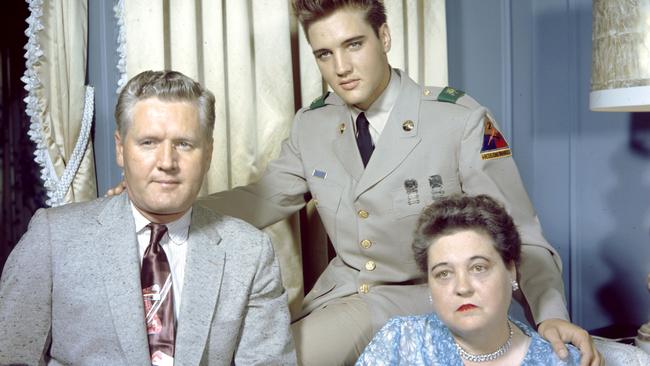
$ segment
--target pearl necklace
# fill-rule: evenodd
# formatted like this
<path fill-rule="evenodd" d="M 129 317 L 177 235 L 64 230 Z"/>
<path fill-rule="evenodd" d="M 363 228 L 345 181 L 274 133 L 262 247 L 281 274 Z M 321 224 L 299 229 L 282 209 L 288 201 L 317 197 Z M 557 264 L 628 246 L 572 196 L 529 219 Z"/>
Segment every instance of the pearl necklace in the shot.
<path fill-rule="evenodd" d="M 477 363 L 491 361 L 496 359 L 504 355 L 508 351 L 510 347 L 512 342 L 513 332 L 510 322 L 508 322 L 509 336 L 506 342 L 493 352 L 485 354 L 481 354 L 477 355 L 469 353 L 462 348 L 456 341 L 454 341 L 456 348 L 462 358 L 468 361 Z"/>

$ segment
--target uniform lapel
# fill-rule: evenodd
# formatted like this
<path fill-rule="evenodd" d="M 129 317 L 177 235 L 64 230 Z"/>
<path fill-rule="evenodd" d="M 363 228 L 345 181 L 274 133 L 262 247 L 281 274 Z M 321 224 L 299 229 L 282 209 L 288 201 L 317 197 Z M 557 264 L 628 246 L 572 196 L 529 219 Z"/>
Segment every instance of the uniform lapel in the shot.
<path fill-rule="evenodd" d="M 179 316 L 176 340 L 175 363 L 193 365 L 198 365 L 204 352 L 219 296 L 225 260 L 225 251 L 221 250 L 218 245 L 221 239 L 218 233 L 205 210 L 195 204 L 193 209 L 188 242 L 188 250 L 180 312 Z"/>
<path fill-rule="evenodd" d="M 359 181 L 364 169 L 358 149 L 349 111 L 342 99 L 335 94 L 331 93 L 327 99 L 327 104 L 337 105 L 340 106 L 335 116 L 326 116 L 327 119 L 335 118 L 338 123 L 336 126 L 337 130 L 337 137 L 333 142 L 333 150 L 338 159 L 348 173 L 355 181 Z"/>
<path fill-rule="evenodd" d="M 106 300 L 109 304 L 112 320 L 122 349 L 129 364 L 146 364 L 150 363 L 148 342 L 144 319 L 144 311 L 140 281 L 140 269 L 138 247 L 133 218 L 126 192 L 110 200 L 98 218 L 100 228 L 97 237 L 103 241 L 97 259 L 97 268 L 104 280 L 107 294 Z"/>
<path fill-rule="evenodd" d="M 354 192 L 355 201 L 362 194 L 389 174 L 398 167 L 421 140 L 418 134 L 420 99 L 420 88 L 406 75 L 402 73 L 400 93 L 378 142 L 377 142 L 372 156 Z M 405 121 L 412 121 L 413 128 L 409 131 L 405 126 Z"/>

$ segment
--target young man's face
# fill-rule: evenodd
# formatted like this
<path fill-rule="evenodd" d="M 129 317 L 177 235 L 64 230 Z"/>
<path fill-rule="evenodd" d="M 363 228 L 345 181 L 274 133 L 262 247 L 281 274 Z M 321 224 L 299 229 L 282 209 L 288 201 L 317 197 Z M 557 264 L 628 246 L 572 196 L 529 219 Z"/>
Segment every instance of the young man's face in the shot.
<path fill-rule="evenodd" d="M 387 25 L 383 24 L 379 30 L 379 38 L 365 18 L 365 12 L 354 8 L 342 8 L 329 15 L 311 24 L 307 31 L 310 43 L 322 76 L 338 96 L 342 98 L 348 105 L 354 105 L 363 110 L 367 109 L 381 94 L 388 84 L 390 77 L 390 71 L 386 54 L 390 48 L 390 35 Z"/>

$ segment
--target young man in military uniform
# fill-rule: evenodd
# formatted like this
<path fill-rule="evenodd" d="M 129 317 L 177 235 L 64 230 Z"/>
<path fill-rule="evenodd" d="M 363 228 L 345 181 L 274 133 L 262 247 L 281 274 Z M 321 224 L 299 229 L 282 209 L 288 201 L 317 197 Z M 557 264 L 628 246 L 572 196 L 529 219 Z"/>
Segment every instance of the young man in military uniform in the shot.
<path fill-rule="evenodd" d="M 337 254 L 305 298 L 300 319 L 291 325 L 299 358 L 304 365 L 333 365 L 353 363 L 378 329 L 392 316 L 430 312 L 426 279 L 416 266 L 411 249 L 412 232 L 420 211 L 439 196 L 459 192 L 488 194 L 503 203 L 515 219 L 524 243 L 519 282 L 541 334 L 553 343 L 560 357 L 565 351 L 563 341 L 572 342 L 582 350 L 584 364 L 601 362 L 586 332 L 568 321 L 558 254 L 544 238 L 536 215 L 522 183 L 509 148 L 486 109 L 461 91 L 419 86 L 402 71 L 389 67 L 387 56 L 391 43 L 383 2 L 376 0 L 294 0 L 294 8 L 308 38 L 322 76 L 333 90 L 297 112 L 290 136 L 283 144 L 279 158 L 270 163 L 263 177 L 257 183 L 202 198 L 202 204 L 221 212 L 244 219 L 261 228 L 285 218 L 305 206 L 304 194 L 310 192 Z"/>

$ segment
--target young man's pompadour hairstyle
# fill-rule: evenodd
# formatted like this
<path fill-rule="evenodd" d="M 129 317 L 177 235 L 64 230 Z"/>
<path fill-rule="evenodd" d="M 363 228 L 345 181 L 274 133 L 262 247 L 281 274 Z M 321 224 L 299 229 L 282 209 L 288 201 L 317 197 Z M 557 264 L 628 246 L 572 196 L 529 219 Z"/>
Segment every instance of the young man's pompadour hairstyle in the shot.
<path fill-rule="evenodd" d="M 376 35 L 379 36 L 379 28 L 386 23 L 386 12 L 384 4 L 382 0 L 293 0 L 293 9 L 298 20 L 301 24 L 308 40 L 308 30 L 311 24 L 325 17 L 342 8 L 355 8 L 366 12 L 366 20 L 373 29 Z"/>

